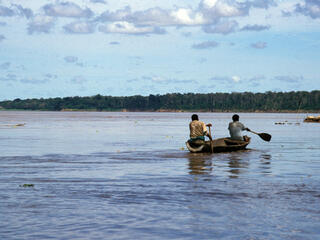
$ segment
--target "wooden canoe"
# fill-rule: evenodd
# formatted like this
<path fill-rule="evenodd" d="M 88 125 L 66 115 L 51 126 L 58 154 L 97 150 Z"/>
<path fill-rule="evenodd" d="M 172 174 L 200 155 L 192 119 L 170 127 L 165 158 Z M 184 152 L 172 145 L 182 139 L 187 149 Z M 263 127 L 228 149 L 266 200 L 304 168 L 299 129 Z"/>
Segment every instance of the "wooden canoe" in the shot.
<path fill-rule="evenodd" d="M 250 142 L 250 138 L 248 136 L 248 141 L 245 141 L 233 140 L 229 138 L 223 138 L 215 139 L 212 141 L 213 147 L 213 151 L 214 153 L 225 152 L 229 152 L 241 150 L 244 150 Z M 187 141 L 186 144 L 187 147 L 190 152 L 194 153 L 207 152 L 211 152 L 210 141 L 206 141 L 201 143 L 205 143 L 201 145 L 194 144 Z"/>

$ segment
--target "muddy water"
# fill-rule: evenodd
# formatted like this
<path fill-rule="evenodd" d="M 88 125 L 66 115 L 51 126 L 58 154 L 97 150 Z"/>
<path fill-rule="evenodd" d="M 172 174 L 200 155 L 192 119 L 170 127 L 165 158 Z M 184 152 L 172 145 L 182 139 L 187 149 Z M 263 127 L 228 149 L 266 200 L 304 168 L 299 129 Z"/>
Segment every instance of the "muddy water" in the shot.
<path fill-rule="evenodd" d="M 188 137 L 188 125 L 191 113 L 106 113 L 84 112 L 0 112 L 0 239 L 206 239 L 317 239 L 320 233 L 320 124 L 301 122 L 307 114 L 280 114 L 240 113 L 240 120 L 253 131 L 272 133 L 272 141 L 268 143 L 251 133 L 252 140 L 247 151 L 216 154 L 191 154 L 185 148 L 184 142 Z M 200 120 L 213 123 L 213 137 L 223 137 L 228 135 L 227 126 L 232 113 L 199 113 Z"/>

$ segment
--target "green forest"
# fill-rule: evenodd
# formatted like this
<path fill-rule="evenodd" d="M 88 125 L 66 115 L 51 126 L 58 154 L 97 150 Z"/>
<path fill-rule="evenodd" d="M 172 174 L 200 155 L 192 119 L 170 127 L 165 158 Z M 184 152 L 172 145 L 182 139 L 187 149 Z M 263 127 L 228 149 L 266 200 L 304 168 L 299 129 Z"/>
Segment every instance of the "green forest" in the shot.
<path fill-rule="evenodd" d="M 0 109 L 5 110 L 36 110 L 59 111 L 74 111 L 78 110 L 93 111 L 207 111 L 211 112 L 240 111 L 252 112 L 257 111 L 271 112 L 310 111 L 320 111 L 320 91 L 310 91 L 312 92 L 301 91 L 291 92 L 276 92 L 254 93 L 249 92 L 237 93 L 210 93 L 206 94 L 192 93 L 181 94 L 179 93 L 174 93 L 162 95 L 137 96 L 125 96 L 121 97 L 96 95 L 95 96 L 81 97 L 77 96 L 60 98 L 60 97 L 53 98 L 27 99 L 17 99 L 10 101 L 0 101 Z"/>

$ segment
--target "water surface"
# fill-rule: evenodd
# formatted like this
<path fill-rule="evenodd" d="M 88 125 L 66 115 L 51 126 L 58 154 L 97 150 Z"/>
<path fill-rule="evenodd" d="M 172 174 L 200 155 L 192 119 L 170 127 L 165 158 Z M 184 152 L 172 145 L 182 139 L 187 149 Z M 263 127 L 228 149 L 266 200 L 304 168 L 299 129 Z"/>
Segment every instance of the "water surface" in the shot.
<path fill-rule="evenodd" d="M 188 125 L 191 113 L 126 113 L 84 112 L 28 112 L 0 111 L 0 239 L 210 239 L 317 239 L 320 233 L 320 124 L 302 122 L 306 114 L 285 114 L 241 113 L 240 120 L 253 131 L 272 133 L 272 142 L 265 142 L 255 135 L 249 134 L 252 138 L 248 151 L 216 154 L 192 154 L 187 151 L 184 143 L 188 137 Z M 215 138 L 228 136 L 227 127 L 233 113 L 199 113 L 200 119 L 213 124 L 213 134 Z M 24 188 L 23 184 L 34 184 Z"/>

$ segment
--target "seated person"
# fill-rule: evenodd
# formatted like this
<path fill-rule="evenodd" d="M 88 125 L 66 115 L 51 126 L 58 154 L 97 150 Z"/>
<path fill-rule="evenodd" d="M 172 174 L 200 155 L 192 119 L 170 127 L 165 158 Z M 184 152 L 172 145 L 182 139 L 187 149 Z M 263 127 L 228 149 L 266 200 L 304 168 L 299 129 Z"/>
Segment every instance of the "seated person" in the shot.
<path fill-rule="evenodd" d="M 192 120 L 189 125 L 190 133 L 190 139 L 187 141 L 194 143 L 198 143 L 203 144 L 203 143 L 205 140 L 205 136 L 207 136 L 211 141 L 212 139 L 211 135 L 207 132 L 207 130 L 205 123 L 201 121 L 200 122 L 197 114 L 193 114 L 191 118 Z M 207 126 L 210 127 L 213 125 L 209 124 Z"/>
<path fill-rule="evenodd" d="M 230 136 L 232 140 L 236 140 L 247 141 L 248 137 L 242 135 L 242 131 L 247 130 L 245 131 L 250 131 L 250 129 L 245 127 L 240 121 L 239 123 L 239 115 L 235 114 L 232 118 L 233 122 L 230 122 L 229 125 L 228 129 L 229 129 Z"/>

